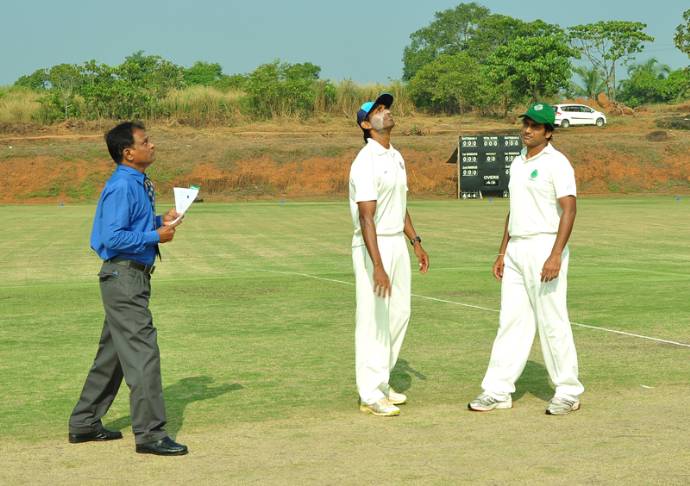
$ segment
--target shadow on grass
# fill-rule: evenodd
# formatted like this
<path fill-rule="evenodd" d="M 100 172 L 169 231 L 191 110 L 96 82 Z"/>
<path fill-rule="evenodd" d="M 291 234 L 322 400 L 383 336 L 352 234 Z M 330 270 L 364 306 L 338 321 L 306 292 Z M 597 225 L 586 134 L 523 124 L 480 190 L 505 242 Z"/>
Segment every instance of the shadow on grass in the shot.
<path fill-rule="evenodd" d="M 166 431 L 173 440 L 183 425 L 185 408 L 191 403 L 215 398 L 229 392 L 244 389 L 242 385 L 236 383 L 216 386 L 209 386 L 214 382 L 210 376 L 198 376 L 180 379 L 177 383 L 167 386 L 164 390 L 164 397 L 166 405 L 166 412 L 167 418 Z M 123 416 L 108 424 L 106 428 L 117 430 L 121 430 L 131 425 L 131 416 Z"/>
<path fill-rule="evenodd" d="M 548 372 L 542 364 L 532 361 L 528 361 L 522 374 L 516 384 L 516 392 L 512 394 L 513 401 L 519 401 L 526 393 L 530 393 L 536 397 L 544 401 L 549 401 L 554 394 L 554 389 L 550 386 Z"/>
<path fill-rule="evenodd" d="M 391 373 L 390 382 L 392 388 L 399 392 L 406 392 L 411 386 L 413 376 L 421 380 L 426 380 L 426 376 L 422 373 L 412 368 L 406 360 L 399 359 Z"/>

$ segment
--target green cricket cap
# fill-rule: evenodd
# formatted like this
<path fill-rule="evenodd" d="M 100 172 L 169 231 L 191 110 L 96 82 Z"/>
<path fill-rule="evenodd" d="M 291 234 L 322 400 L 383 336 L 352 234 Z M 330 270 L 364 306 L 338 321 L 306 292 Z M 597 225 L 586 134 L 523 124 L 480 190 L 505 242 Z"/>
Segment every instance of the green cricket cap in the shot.
<path fill-rule="evenodd" d="M 519 116 L 522 117 L 527 117 L 538 123 L 554 126 L 555 122 L 555 113 L 554 109 L 550 104 L 542 102 L 538 102 L 532 104 L 525 113 Z"/>

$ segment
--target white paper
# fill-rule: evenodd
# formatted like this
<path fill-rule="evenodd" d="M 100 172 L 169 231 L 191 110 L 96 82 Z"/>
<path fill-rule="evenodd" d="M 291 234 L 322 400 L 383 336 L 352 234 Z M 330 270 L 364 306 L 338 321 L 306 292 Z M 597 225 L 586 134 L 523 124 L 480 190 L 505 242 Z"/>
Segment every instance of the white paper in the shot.
<path fill-rule="evenodd" d="M 179 215 L 179 217 L 169 224 L 174 224 L 178 222 L 194 201 L 199 193 L 199 188 L 195 186 L 191 186 L 190 188 L 185 188 L 175 187 L 173 188 L 176 210 Z"/>

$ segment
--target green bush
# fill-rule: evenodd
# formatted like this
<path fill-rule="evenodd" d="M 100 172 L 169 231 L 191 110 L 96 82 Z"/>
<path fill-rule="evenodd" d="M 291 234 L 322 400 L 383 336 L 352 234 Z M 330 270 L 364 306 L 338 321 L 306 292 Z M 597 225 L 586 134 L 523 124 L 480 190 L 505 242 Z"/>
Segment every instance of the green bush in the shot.
<path fill-rule="evenodd" d="M 313 113 L 319 97 L 319 103 L 325 107 L 334 96 L 334 90 L 328 81 L 319 80 L 320 67 L 310 63 L 300 63 L 296 64 L 282 63 L 277 60 L 271 63 L 261 65 L 248 75 L 244 87 L 247 94 L 246 106 L 252 116 L 259 118 L 269 118 L 277 116 L 293 116 L 304 117 Z"/>
<path fill-rule="evenodd" d="M 411 98 L 417 107 L 427 109 L 434 112 L 444 112 L 450 114 L 466 112 L 476 107 L 479 100 L 479 92 L 483 83 L 480 64 L 466 52 L 461 52 L 451 55 L 442 55 L 419 69 L 409 84 L 409 90 Z"/>
<path fill-rule="evenodd" d="M 628 70 L 629 78 L 620 83 L 620 90 L 617 98 L 633 108 L 643 104 L 658 103 L 664 103 L 682 101 L 690 97 L 690 69 L 686 68 L 672 71 L 668 65 L 659 64 L 657 60 L 653 58 L 643 63 L 631 66 Z"/>

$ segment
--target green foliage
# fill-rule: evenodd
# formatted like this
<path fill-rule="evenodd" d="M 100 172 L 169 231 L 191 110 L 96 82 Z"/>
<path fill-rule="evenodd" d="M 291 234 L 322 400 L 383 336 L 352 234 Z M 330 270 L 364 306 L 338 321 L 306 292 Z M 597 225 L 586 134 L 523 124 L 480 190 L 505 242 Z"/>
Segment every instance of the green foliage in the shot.
<path fill-rule="evenodd" d="M 509 108 L 529 96 L 550 95 L 569 85 L 570 71 L 570 57 L 577 57 L 578 53 L 567 46 L 567 36 L 560 26 L 540 21 L 527 22 L 505 15 L 493 14 L 487 9 L 475 3 L 463 3 L 454 8 L 436 13 L 434 22 L 410 35 L 411 42 L 404 52 L 404 79 L 410 80 L 410 92 L 417 106 L 434 111 L 452 113 L 475 109 L 485 113 L 494 111 L 495 104 L 500 104 L 505 114 Z M 509 66 L 508 62 L 516 62 L 519 66 Z M 562 81 L 558 76 L 566 76 Z"/>
<path fill-rule="evenodd" d="M 244 90 L 246 83 L 247 79 L 247 75 L 243 74 L 234 74 L 232 75 L 223 75 L 222 78 L 215 82 L 213 86 L 221 90 L 226 91 L 231 91 Z"/>
<path fill-rule="evenodd" d="M 606 86 L 605 82 L 598 70 L 594 68 L 588 68 L 584 66 L 573 67 L 573 72 L 579 76 L 581 84 L 573 84 L 573 94 L 576 96 L 583 96 L 592 99 L 596 99 L 597 96 L 605 90 Z"/>
<path fill-rule="evenodd" d="M 196 85 L 211 86 L 220 81 L 223 77 L 222 67 L 217 63 L 209 63 L 201 61 L 196 61 L 190 68 L 184 69 L 183 74 L 184 83 L 187 85 Z"/>
<path fill-rule="evenodd" d="M 498 48 L 521 38 L 555 36 L 565 36 L 563 29 L 557 25 L 545 23 L 541 20 L 527 22 L 508 16 L 497 14 L 491 14 L 480 21 L 477 31 L 469 41 L 467 49 L 472 56 L 483 62 Z"/>
<path fill-rule="evenodd" d="M 674 36 L 674 42 L 677 48 L 686 54 L 690 57 L 690 9 L 683 12 L 683 20 L 684 22 L 677 26 L 675 35 Z"/>
<path fill-rule="evenodd" d="M 649 103 L 660 103 L 683 100 L 690 92 L 690 77 L 687 69 L 671 70 L 669 66 L 658 63 L 656 59 L 652 58 L 646 62 L 628 67 L 629 78 L 621 82 L 619 97 L 621 101 L 633 107 Z"/>
<path fill-rule="evenodd" d="M 23 87 L 31 89 L 38 91 L 42 91 L 47 89 L 49 85 L 49 77 L 47 69 L 38 69 L 31 74 L 22 76 L 13 84 L 18 87 Z"/>
<path fill-rule="evenodd" d="M 494 86 L 500 86 L 503 93 L 503 108 L 505 113 L 517 103 L 532 100 L 547 98 L 556 95 L 559 91 L 568 87 L 572 72 L 571 58 L 576 54 L 562 36 L 553 35 L 546 37 L 531 37 L 515 39 L 512 43 L 498 47 L 486 61 L 488 78 Z"/>
<path fill-rule="evenodd" d="M 670 101 L 681 101 L 690 99 L 690 68 L 684 68 L 671 71 L 666 79 L 666 92 Z"/>
<path fill-rule="evenodd" d="M 402 79 L 411 80 L 420 69 L 442 55 L 450 55 L 460 52 L 469 52 L 471 56 L 483 63 L 497 48 L 520 38 L 565 35 L 563 30 L 559 26 L 541 21 L 527 22 L 509 16 L 491 13 L 489 9 L 474 3 L 461 3 L 457 7 L 436 13 L 434 22 L 410 35 L 411 43 L 405 48 L 403 58 L 404 67 Z"/>
<path fill-rule="evenodd" d="M 147 56 L 140 51 L 126 58 L 121 65 L 113 66 L 90 61 L 77 65 L 62 64 L 21 77 L 10 91 L 0 90 L 0 98 L 9 92 L 10 101 L 0 103 L 0 120 L 25 121 L 31 117 L 41 123 L 53 123 L 72 118 L 95 119 L 145 119 L 172 118 L 179 123 L 196 126 L 211 124 L 233 125 L 244 119 L 263 119 L 275 116 L 302 117 L 325 113 L 343 114 L 351 118 L 364 100 L 373 99 L 382 92 L 391 92 L 395 97 L 394 113 L 406 115 L 415 109 L 407 93 L 407 86 L 399 81 L 387 85 L 358 85 L 348 80 L 335 84 L 330 81 L 319 79 L 320 67 L 310 63 L 291 64 L 278 61 L 260 66 L 249 74 L 224 75 L 218 63 L 197 62 L 188 68 L 178 66 L 158 56 Z"/>
<path fill-rule="evenodd" d="M 151 96 L 162 97 L 171 89 L 176 88 L 180 88 L 183 86 L 184 72 L 183 68 L 158 56 L 145 56 L 142 51 L 138 51 L 130 56 L 126 57 L 124 62 L 116 69 L 116 76 L 128 86 L 134 89 L 140 90 Z"/>
<path fill-rule="evenodd" d="M 80 117 L 83 111 L 83 99 L 79 98 L 73 93 L 51 90 L 39 99 L 40 108 L 36 114 L 37 121 L 46 124 L 53 123 L 57 121 Z"/>
<path fill-rule="evenodd" d="M 490 10 L 476 3 L 462 3 L 454 8 L 435 13 L 435 20 L 428 26 L 418 30 L 410 35 L 411 43 L 405 49 L 403 55 L 403 79 L 408 80 L 412 79 L 418 70 L 442 54 L 453 54 L 467 48 L 467 43 L 477 30 L 480 21 L 490 14 Z"/>
<path fill-rule="evenodd" d="M 605 81 L 609 98 L 615 99 L 616 91 L 616 65 L 618 61 L 629 62 L 636 53 L 642 52 L 644 42 L 651 42 L 655 39 L 643 31 L 647 25 L 641 22 L 615 21 L 601 21 L 594 23 L 574 26 L 569 29 L 569 35 L 572 45 L 588 58 L 594 68 L 598 70 Z"/>
<path fill-rule="evenodd" d="M 158 56 L 149 56 L 140 51 L 125 58 L 124 62 L 118 66 L 113 67 L 91 60 L 80 65 L 62 64 L 46 69 L 39 70 L 28 76 L 21 77 L 15 84 L 47 92 L 40 100 L 41 108 L 37 114 L 38 121 L 46 123 L 77 117 L 83 117 L 88 119 L 109 118 L 149 118 L 156 112 L 159 100 L 164 98 L 171 89 L 182 88 L 184 81 L 184 69 Z"/>
<path fill-rule="evenodd" d="M 246 82 L 247 76 L 241 74 L 227 75 L 222 72 L 222 67 L 217 63 L 210 63 L 201 61 L 197 61 L 189 68 L 183 69 L 183 83 L 187 86 L 202 86 L 213 87 L 225 91 L 231 91 L 242 90 Z"/>
<path fill-rule="evenodd" d="M 416 74 L 409 84 L 410 95 L 417 107 L 448 113 L 461 113 L 477 107 L 481 88 L 485 85 L 479 63 L 466 52 L 459 52 L 454 54 L 443 54 L 430 63 L 423 66 Z"/>
<path fill-rule="evenodd" d="M 335 93 L 333 88 L 328 86 L 330 83 L 319 80 L 320 67 L 308 62 L 295 64 L 283 63 L 277 60 L 271 63 L 261 65 L 248 75 L 245 86 L 247 94 L 246 104 L 251 114 L 259 118 L 269 118 L 273 116 L 298 116 L 303 117 L 313 113 L 318 94 L 325 100 L 333 99 Z"/>

